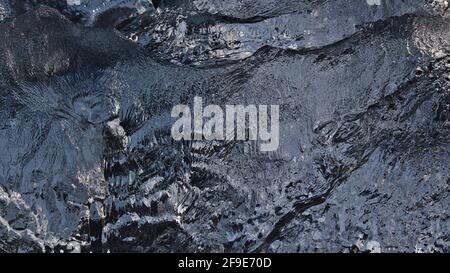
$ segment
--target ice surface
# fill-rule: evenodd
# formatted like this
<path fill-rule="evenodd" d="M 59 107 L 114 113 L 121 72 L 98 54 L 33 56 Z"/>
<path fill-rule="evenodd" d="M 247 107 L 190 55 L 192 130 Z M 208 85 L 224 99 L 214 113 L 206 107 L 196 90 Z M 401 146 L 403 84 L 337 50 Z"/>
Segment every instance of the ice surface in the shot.
<path fill-rule="evenodd" d="M 397 1 L 310 0 L 156 1 L 81 1 L 80 5 L 64 1 L 0 1 L 0 251 L 11 252 L 93 252 L 224 252 L 356 252 L 449 252 L 450 116 L 450 20 L 447 1 L 429 0 Z M 170 137 L 171 109 L 176 104 L 191 103 L 194 96 L 202 96 L 207 104 L 280 104 L 280 147 L 276 152 L 261 153 L 254 142 L 175 141 Z"/>

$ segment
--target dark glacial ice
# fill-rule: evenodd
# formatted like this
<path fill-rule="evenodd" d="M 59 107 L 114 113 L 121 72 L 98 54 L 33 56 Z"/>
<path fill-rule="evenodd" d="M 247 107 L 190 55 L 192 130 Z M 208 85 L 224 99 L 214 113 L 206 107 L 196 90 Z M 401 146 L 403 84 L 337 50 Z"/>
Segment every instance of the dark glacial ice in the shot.
<path fill-rule="evenodd" d="M 441 0 L 143 0 L 0 0 L 0 252 L 450 252 L 449 191 L 450 175 L 450 2 Z M 174 141 L 170 135 L 172 106 L 189 103 L 199 95 L 209 104 L 263 104 L 280 106 L 280 147 L 274 152 L 261 152 L 254 141 Z"/>

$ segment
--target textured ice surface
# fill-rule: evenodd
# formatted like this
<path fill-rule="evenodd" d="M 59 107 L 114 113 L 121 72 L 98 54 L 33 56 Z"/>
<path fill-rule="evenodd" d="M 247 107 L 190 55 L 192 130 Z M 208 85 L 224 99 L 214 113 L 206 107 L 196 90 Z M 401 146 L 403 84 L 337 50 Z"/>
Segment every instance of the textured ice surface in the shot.
<path fill-rule="evenodd" d="M 448 252 L 450 248 L 449 193 L 450 167 L 450 19 L 447 1 L 431 0 L 394 1 L 244 0 L 78 1 L 0 0 L 0 252 L 96 251 L 155 252 L 326 252 Z M 202 96 L 206 104 L 280 104 L 280 147 L 276 152 L 260 153 L 255 142 L 174 142 L 170 136 L 171 108 L 178 103 L 190 103 L 195 95 Z"/>

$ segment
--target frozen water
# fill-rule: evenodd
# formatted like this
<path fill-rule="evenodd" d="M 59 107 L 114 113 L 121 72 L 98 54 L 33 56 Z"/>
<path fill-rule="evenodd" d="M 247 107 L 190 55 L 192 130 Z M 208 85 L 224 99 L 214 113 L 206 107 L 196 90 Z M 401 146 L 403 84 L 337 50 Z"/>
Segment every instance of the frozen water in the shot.
<path fill-rule="evenodd" d="M 80 1 L 30 1 L 0 0 L 0 109 L 0 252 L 87 252 L 199 252 L 203 251 L 270 252 L 355 252 L 449 252 L 450 116 L 450 20 L 446 1 L 415 0 L 411 1 L 306 1 L 243 0 L 223 1 Z M 280 147 L 276 152 L 261 153 L 254 142 L 175 141 L 170 137 L 171 110 L 174 105 L 191 103 L 194 96 L 202 96 L 206 104 L 251 104 L 280 105 Z"/>

